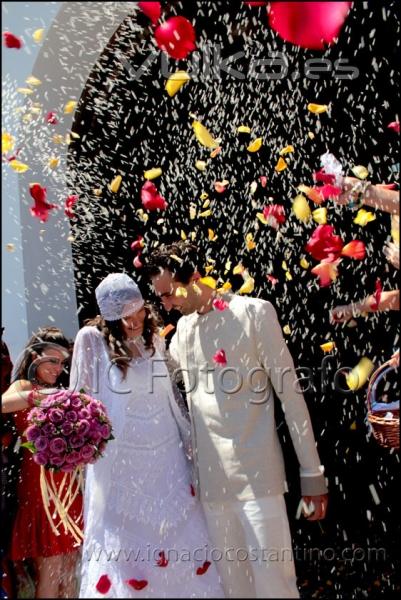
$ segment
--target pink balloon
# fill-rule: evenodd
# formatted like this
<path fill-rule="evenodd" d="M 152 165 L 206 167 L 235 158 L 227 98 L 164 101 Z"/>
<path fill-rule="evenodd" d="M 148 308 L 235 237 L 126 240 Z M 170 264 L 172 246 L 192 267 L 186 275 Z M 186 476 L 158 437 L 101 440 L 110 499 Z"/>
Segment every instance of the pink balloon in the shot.
<path fill-rule="evenodd" d="M 183 59 L 196 48 L 196 35 L 193 27 L 189 20 L 181 16 L 172 17 L 157 27 L 155 31 L 155 37 L 158 47 L 169 54 L 172 58 L 179 59 Z"/>
<path fill-rule="evenodd" d="M 283 39 L 303 48 L 314 49 L 324 49 L 325 44 L 330 44 L 338 36 L 352 4 L 352 2 L 287 2 L 272 1 L 269 8 L 269 23 L 272 28 Z"/>

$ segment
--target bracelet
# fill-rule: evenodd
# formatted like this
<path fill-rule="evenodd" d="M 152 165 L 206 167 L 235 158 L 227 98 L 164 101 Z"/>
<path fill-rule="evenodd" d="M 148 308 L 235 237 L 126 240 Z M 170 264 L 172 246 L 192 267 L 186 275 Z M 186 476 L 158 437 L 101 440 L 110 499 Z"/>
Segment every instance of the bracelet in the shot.
<path fill-rule="evenodd" d="M 353 209 L 359 209 L 364 203 L 364 199 L 366 192 L 367 188 L 371 185 L 371 181 L 358 181 L 351 189 L 349 193 L 349 199 L 348 206 Z"/>

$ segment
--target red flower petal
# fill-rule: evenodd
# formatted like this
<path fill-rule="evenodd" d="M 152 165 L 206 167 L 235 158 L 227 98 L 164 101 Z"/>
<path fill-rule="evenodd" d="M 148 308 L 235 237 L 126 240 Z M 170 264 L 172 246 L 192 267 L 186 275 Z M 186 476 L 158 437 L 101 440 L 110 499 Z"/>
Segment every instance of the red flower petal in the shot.
<path fill-rule="evenodd" d="M 106 594 L 110 589 L 112 584 L 107 574 L 105 574 L 100 577 L 96 585 L 96 588 L 98 592 L 102 594 Z"/>
<path fill-rule="evenodd" d="M 217 298 L 213 300 L 213 306 L 216 310 L 223 311 L 227 309 L 229 305 L 228 302 L 227 302 L 221 298 Z"/>
<path fill-rule="evenodd" d="M 394 121 L 390 123 L 389 123 L 387 127 L 393 130 L 397 133 L 400 133 L 400 122 L 398 121 Z"/>
<path fill-rule="evenodd" d="M 193 485 L 191 483 L 190 486 L 191 496 L 195 496 L 195 490 Z"/>
<path fill-rule="evenodd" d="M 227 363 L 225 352 L 223 349 L 219 349 L 213 357 L 213 361 L 217 364 L 222 365 L 226 365 Z"/>
<path fill-rule="evenodd" d="M 3 38 L 4 44 L 7 48 L 11 48 L 20 49 L 23 45 L 23 44 L 22 40 L 13 34 L 9 32 L 3 32 Z"/>
<path fill-rule="evenodd" d="M 364 242 L 358 240 L 354 240 L 344 246 L 341 252 L 341 255 L 360 260 L 364 259 L 366 255 L 366 251 Z"/>
<path fill-rule="evenodd" d="M 338 187 L 331 184 L 326 184 L 322 186 L 318 188 L 317 188 L 322 195 L 325 200 L 329 198 L 337 197 L 341 194 L 342 190 L 342 189 Z"/>
<path fill-rule="evenodd" d="M 267 183 L 267 177 L 265 176 L 260 176 L 260 180 L 262 187 L 266 187 Z"/>
<path fill-rule="evenodd" d="M 39 218 L 42 222 L 46 222 L 48 219 L 50 209 L 56 209 L 59 207 L 56 205 L 47 203 L 46 200 L 47 193 L 46 192 L 46 188 L 42 187 L 39 183 L 35 183 L 29 185 L 29 190 L 32 197 L 35 201 L 35 205 L 29 209 L 33 217 Z"/>
<path fill-rule="evenodd" d="M 54 125 L 58 124 L 59 122 L 59 121 L 55 112 L 51 111 L 52 112 L 48 112 L 45 118 L 47 122 L 48 123 Z"/>
<path fill-rule="evenodd" d="M 158 47 L 169 54 L 172 58 L 179 59 L 185 59 L 189 53 L 196 49 L 196 35 L 193 27 L 189 20 L 181 16 L 178 16 L 170 18 L 155 29 L 155 37 Z"/>
<path fill-rule="evenodd" d="M 66 200 L 65 203 L 65 215 L 70 218 L 74 218 L 75 216 L 74 212 L 72 209 L 75 203 L 79 200 L 79 196 L 77 195 L 69 195 Z"/>
<path fill-rule="evenodd" d="M 159 551 L 159 559 L 157 562 L 157 566 L 162 567 L 167 567 L 169 561 L 166 559 L 164 550 L 163 552 L 162 550 L 160 553 Z"/>
<path fill-rule="evenodd" d="M 161 6 L 160 2 L 139 2 L 138 5 L 140 9 L 146 16 L 150 18 L 153 24 L 156 24 L 160 18 L 161 14 Z"/>
<path fill-rule="evenodd" d="M 343 242 L 339 236 L 334 235 L 334 228 L 330 225 L 319 225 L 313 233 L 305 247 L 306 251 L 314 258 L 319 261 L 326 259 L 334 261 L 341 253 L 343 246 Z"/>
<path fill-rule="evenodd" d="M 325 184 L 333 184 L 335 180 L 335 175 L 325 173 L 323 169 L 319 171 L 314 173 L 313 178 L 316 182 L 321 182 Z"/>
<path fill-rule="evenodd" d="M 316 49 L 324 49 L 324 44 L 330 44 L 339 34 L 353 2 L 341 2 L 337 1 L 321 2 L 278 2 L 274 1 L 270 3 L 269 16 L 269 23 L 272 28 L 283 39 L 303 48 Z"/>
<path fill-rule="evenodd" d="M 133 242 L 132 243 L 130 247 L 132 251 L 141 251 L 144 246 L 143 240 L 143 236 L 139 236 L 141 235 L 137 236 L 137 240 Z"/>
<path fill-rule="evenodd" d="M 196 571 L 197 576 L 198 575 L 202 575 L 206 573 L 211 564 L 211 562 L 209 561 L 205 561 L 202 567 L 198 567 Z"/>
<path fill-rule="evenodd" d="M 145 588 L 148 584 L 148 581 L 146 580 L 129 579 L 131 580 L 126 580 L 126 583 L 136 590 L 140 591 L 141 590 Z"/>
<path fill-rule="evenodd" d="M 280 281 L 277 278 L 270 274 L 266 275 L 267 280 L 271 282 L 273 286 Z"/>
<path fill-rule="evenodd" d="M 284 206 L 282 205 L 273 204 L 268 206 L 263 209 L 263 215 L 270 225 L 276 228 L 278 228 L 280 224 L 282 224 L 286 221 Z"/>
<path fill-rule="evenodd" d="M 143 186 L 141 190 L 141 198 L 142 204 L 146 210 L 152 211 L 157 210 L 165 210 L 168 206 L 165 200 L 158 192 L 157 188 L 151 181 L 147 181 Z"/>
<path fill-rule="evenodd" d="M 376 311 L 380 308 L 379 307 L 382 291 L 382 284 L 380 279 L 379 278 L 376 280 L 375 287 L 375 291 L 373 295 L 374 299 L 374 301 L 371 305 L 372 310 Z"/>

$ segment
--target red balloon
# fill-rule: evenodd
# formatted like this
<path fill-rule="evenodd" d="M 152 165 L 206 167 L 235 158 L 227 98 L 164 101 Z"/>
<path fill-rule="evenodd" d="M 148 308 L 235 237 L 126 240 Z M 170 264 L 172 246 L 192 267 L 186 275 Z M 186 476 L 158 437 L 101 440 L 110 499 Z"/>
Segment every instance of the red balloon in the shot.
<path fill-rule="evenodd" d="M 353 2 L 286 2 L 272 1 L 269 7 L 269 23 L 272 28 L 283 39 L 303 48 L 314 49 L 324 49 L 325 44 L 330 44 L 339 34 L 351 6 Z"/>
<path fill-rule="evenodd" d="M 172 58 L 179 59 L 183 59 L 196 48 L 196 35 L 193 27 L 189 20 L 181 16 L 172 17 L 157 27 L 155 31 L 155 37 L 158 47 L 169 54 Z"/>

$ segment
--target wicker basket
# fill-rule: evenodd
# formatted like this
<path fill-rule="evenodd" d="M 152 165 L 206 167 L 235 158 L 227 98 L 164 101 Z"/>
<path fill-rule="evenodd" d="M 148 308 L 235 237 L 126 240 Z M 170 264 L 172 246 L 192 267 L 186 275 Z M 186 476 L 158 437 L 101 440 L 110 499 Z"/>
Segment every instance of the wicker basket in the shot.
<path fill-rule="evenodd" d="M 373 373 L 370 379 L 367 392 L 368 420 L 371 426 L 373 435 L 380 445 L 387 448 L 399 448 L 400 433 L 399 430 L 400 423 L 399 416 L 399 408 L 395 409 L 391 409 L 392 418 L 384 418 L 389 411 L 385 410 L 374 410 L 374 404 L 376 400 L 377 387 L 382 378 L 390 371 L 394 369 L 390 364 L 389 360 Z"/>

